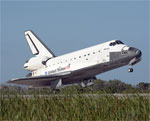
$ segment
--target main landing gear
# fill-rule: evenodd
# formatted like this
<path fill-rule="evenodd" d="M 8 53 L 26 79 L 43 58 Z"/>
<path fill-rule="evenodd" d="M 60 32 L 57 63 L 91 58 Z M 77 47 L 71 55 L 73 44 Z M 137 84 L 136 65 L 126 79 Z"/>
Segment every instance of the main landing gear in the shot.
<path fill-rule="evenodd" d="M 133 68 L 128 68 L 128 72 L 133 72 Z"/>

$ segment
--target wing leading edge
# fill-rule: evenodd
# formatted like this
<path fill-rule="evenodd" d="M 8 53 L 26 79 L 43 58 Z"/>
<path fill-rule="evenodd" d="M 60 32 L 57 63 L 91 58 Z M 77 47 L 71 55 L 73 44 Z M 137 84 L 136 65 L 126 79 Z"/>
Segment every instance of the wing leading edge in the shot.
<path fill-rule="evenodd" d="M 23 85 L 36 87 L 49 86 L 51 85 L 51 81 L 52 82 L 59 79 L 65 78 L 71 74 L 71 72 L 67 72 L 65 73 L 61 73 L 53 75 L 41 76 L 30 77 L 20 78 L 10 80 L 6 83 L 15 84 Z"/>
<path fill-rule="evenodd" d="M 97 65 L 92 66 L 80 69 L 75 71 L 71 71 L 60 73 L 53 75 L 38 76 L 32 77 L 21 78 L 17 79 L 13 79 L 7 82 L 7 83 L 14 84 L 26 85 L 27 86 L 40 87 L 51 86 L 51 82 L 53 82 L 60 79 L 66 79 L 70 80 L 74 78 L 77 79 L 77 78 L 81 80 L 85 78 L 89 78 L 95 76 L 97 74 L 97 70 L 99 67 L 100 71 L 103 67 L 103 64 L 100 64 L 97 68 Z"/>

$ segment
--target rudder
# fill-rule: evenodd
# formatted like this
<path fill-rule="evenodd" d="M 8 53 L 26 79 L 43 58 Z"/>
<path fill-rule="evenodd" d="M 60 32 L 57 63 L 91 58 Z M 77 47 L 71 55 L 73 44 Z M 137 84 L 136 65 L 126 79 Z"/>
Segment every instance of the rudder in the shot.
<path fill-rule="evenodd" d="M 32 31 L 26 31 L 25 34 L 26 39 L 28 43 L 33 55 L 38 56 L 46 56 L 51 58 L 55 57 L 55 56 L 51 50 L 36 36 Z"/>

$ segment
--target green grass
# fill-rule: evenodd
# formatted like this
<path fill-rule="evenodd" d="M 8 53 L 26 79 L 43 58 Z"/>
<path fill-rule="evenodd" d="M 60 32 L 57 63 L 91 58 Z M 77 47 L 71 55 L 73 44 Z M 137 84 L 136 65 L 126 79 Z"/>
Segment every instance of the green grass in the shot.
<path fill-rule="evenodd" d="M 1 106 L 0 109 L 0 120 L 14 120 L 35 121 L 39 120 L 44 121 L 50 120 L 54 121 L 63 120 L 83 121 L 87 120 L 89 121 L 93 120 L 120 121 L 149 121 L 150 119 L 150 102 L 149 97 L 145 97 L 137 95 L 132 97 L 118 98 L 120 97 L 110 96 L 86 96 L 79 94 L 71 95 L 65 94 L 62 96 L 57 95 L 50 97 L 40 97 L 36 95 L 32 98 L 23 97 L 15 95 L 16 96 L 10 97 L 12 96 L 4 97 L 0 97 Z"/>

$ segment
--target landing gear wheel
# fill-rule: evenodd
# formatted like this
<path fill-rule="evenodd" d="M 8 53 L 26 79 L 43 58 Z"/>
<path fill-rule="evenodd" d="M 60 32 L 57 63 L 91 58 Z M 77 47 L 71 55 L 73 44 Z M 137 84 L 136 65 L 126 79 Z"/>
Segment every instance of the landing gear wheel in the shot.
<path fill-rule="evenodd" d="M 128 68 L 128 72 L 133 72 L 133 68 Z"/>
<path fill-rule="evenodd" d="M 55 94 L 60 92 L 60 90 L 58 89 L 53 89 L 53 93 Z"/>

